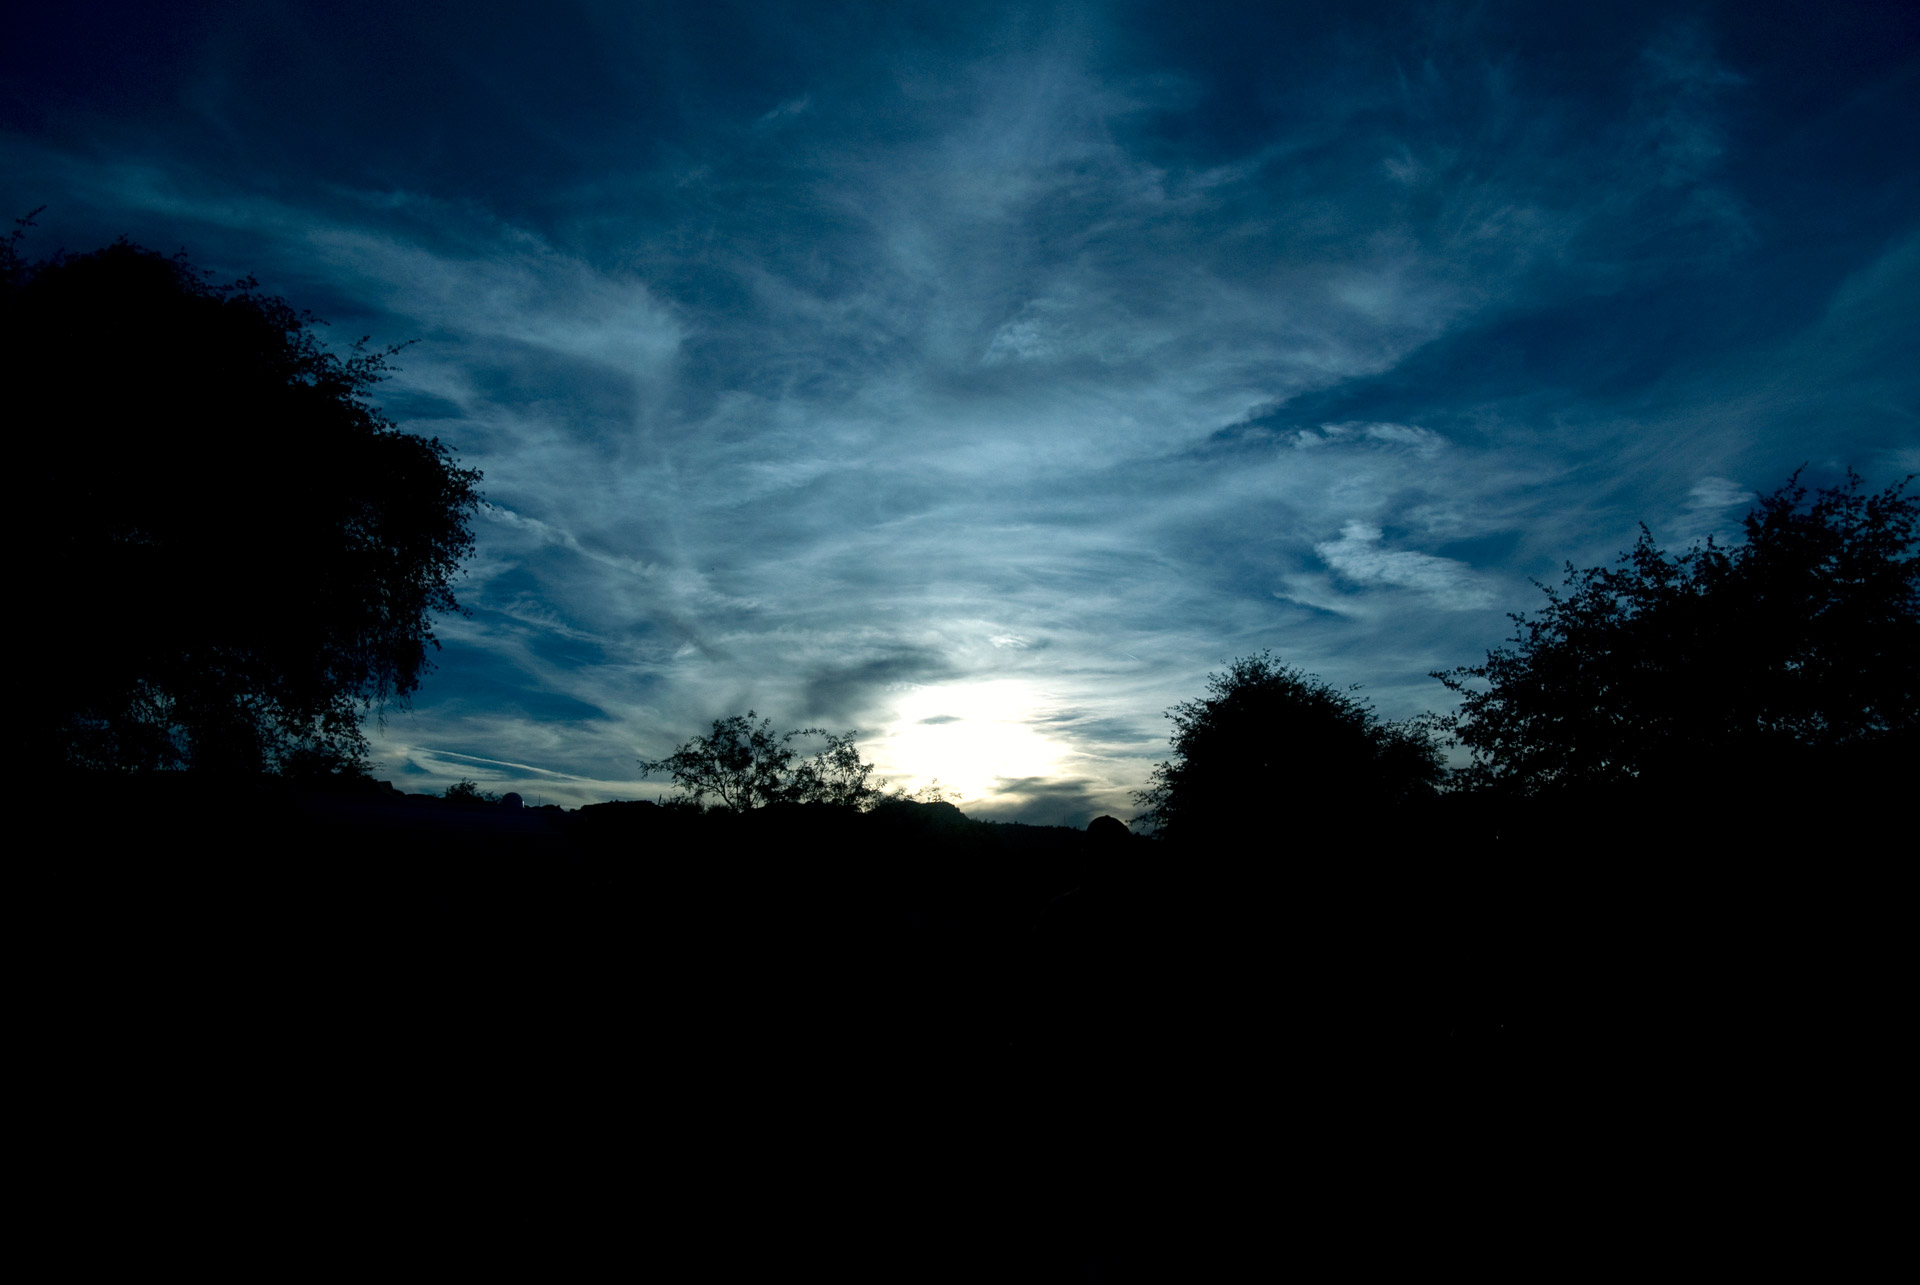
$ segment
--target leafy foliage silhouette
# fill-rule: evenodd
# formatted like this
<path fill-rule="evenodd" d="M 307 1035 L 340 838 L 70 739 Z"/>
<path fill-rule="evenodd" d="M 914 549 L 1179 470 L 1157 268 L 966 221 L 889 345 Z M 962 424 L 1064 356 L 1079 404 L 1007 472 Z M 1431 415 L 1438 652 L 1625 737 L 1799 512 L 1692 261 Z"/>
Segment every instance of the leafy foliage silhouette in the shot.
<path fill-rule="evenodd" d="M 1646 530 L 1614 568 L 1568 569 L 1560 591 L 1542 585 L 1549 605 L 1533 618 L 1518 613 L 1512 645 L 1490 651 L 1485 663 L 1433 675 L 1462 698 L 1450 730 L 1475 756 L 1470 780 L 1478 786 L 1527 793 L 1665 779 L 1698 781 L 1703 771 L 1765 779 L 1879 753 L 1895 743 L 1910 744 L 1920 724 L 1920 560 L 1913 556 L 1920 500 L 1906 493 L 1912 477 L 1878 494 L 1865 494 L 1862 479 L 1850 471 L 1844 484 L 1808 495 L 1797 473 L 1744 517 L 1745 542 L 1728 549 L 1710 540 L 1675 557 L 1661 551 Z"/>
<path fill-rule="evenodd" d="M 406 700 L 429 669 L 432 613 L 460 611 L 451 582 L 473 545 L 468 519 L 479 503 L 477 471 L 459 468 L 441 442 L 404 433 L 367 400 L 397 349 L 367 351 L 364 340 L 343 360 L 320 345 L 314 319 L 246 279 L 218 286 L 190 266 L 123 241 L 97 252 L 26 263 L 16 247 L 29 215 L 0 249 L 0 341 L 8 355 L 10 408 L 33 489 L 22 504 L 42 553 L 24 569 L 37 620 L 27 639 L 35 678 L 29 732 L 47 759 L 86 767 L 328 773 L 365 766 L 361 713 Z"/>
<path fill-rule="evenodd" d="M 867 806 L 881 793 L 872 780 L 873 764 L 862 761 L 852 732 L 837 735 L 815 727 L 776 734 L 770 719 L 754 723 L 757 713 L 750 709 L 747 714 L 716 719 L 708 735 L 691 738 L 663 760 L 639 760 L 643 776 L 664 771 L 697 804 L 712 795 L 726 811 L 745 812 L 776 803 L 822 803 L 855 807 Z M 815 736 L 825 738 L 826 748 L 796 763 L 799 754 L 791 745 L 796 739 Z"/>
<path fill-rule="evenodd" d="M 1137 819 L 1168 839 L 1210 841 L 1248 838 L 1281 799 L 1288 800 L 1288 814 L 1312 828 L 1312 817 L 1345 818 L 1355 806 L 1377 812 L 1433 795 L 1444 774 L 1441 750 L 1424 722 L 1381 722 L 1363 700 L 1264 654 L 1234 660 L 1225 673 L 1208 675 L 1209 696 L 1170 709 L 1173 757 L 1152 769 L 1149 787 L 1134 796 L 1146 809 Z M 1310 814 L 1300 810 L 1302 800 L 1312 802 Z"/>

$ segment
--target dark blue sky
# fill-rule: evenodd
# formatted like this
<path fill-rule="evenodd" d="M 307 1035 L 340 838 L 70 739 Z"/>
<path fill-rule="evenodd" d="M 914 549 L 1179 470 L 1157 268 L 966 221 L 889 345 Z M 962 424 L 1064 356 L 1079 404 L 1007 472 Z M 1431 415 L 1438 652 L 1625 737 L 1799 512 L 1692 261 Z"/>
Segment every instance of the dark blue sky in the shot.
<path fill-rule="evenodd" d="M 1920 468 L 1920 10 L 1910 4 L 1127 5 L 255 3 L 34 6 L 14 15 L 0 60 L 0 192 L 10 217 L 46 205 L 26 252 L 92 249 L 120 235 L 262 284 L 331 320 L 335 339 L 418 340 L 383 393 L 389 413 L 485 470 L 492 504 L 437 674 L 374 739 L 384 773 L 415 789 L 467 777 L 564 804 L 656 793 L 634 767 L 729 712 L 854 729 L 896 782 L 940 777 L 975 815 L 1077 823 L 1127 802 L 1165 746 L 1164 711 L 1232 657 L 1267 648 L 1404 716 L 1448 703 L 1427 672 L 1477 660 L 1565 563 L 1606 562 L 1646 524 L 1668 544 L 1735 530 L 1748 501 L 1804 463 L 1816 483 L 1854 466 L 1878 487 Z"/>

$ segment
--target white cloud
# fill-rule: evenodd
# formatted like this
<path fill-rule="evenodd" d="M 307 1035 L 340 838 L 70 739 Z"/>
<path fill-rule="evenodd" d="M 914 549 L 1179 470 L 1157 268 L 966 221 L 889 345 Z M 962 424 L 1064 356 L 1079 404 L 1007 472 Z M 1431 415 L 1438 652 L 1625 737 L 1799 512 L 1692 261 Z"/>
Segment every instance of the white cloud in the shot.
<path fill-rule="evenodd" d="M 762 115 L 755 124 L 761 127 L 771 126 L 805 113 L 811 107 L 811 95 L 803 94 L 783 101 Z"/>
<path fill-rule="evenodd" d="M 1754 498 L 1753 494 L 1732 480 L 1720 477 L 1706 477 L 1695 483 L 1689 493 L 1688 508 L 1700 513 L 1715 515 L 1730 507 L 1750 505 Z"/>
<path fill-rule="evenodd" d="M 1318 543 L 1313 548 L 1323 561 L 1348 580 L 1364 585 L 1387 585 L 1412 589 L 1426 594 L 1446 610 L 1475 610 L 1493 606 L 1496 597 L 1492 587 L 1466 564 L 1452 559 L 1414 552 L 1383 549 L 1381 528 L 1356 521 L 1346 523 L 1338 540 Z"/>
<path fill-rule="evenodd" d="M 1354 444 L 1369 442 L 1407 449 L 1419 457 L 1430 459 L 1446 449 L 1449 444 L 1444 436 L 1422 427 L 1386 422 L 1347 422 L 1322 424 L 1317 432 L 1302 430 L 1295 432 L 1293 444 L 1296 449 L 1309 449 L 1336 443 Z"/>

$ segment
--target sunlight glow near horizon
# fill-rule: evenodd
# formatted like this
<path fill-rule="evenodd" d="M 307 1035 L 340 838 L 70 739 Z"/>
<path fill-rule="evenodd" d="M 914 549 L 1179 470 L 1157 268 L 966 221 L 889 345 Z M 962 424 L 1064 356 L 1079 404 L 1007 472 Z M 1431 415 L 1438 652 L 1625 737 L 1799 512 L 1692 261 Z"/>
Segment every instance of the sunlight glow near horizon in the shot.
<path fill-rule="evenodd" d="M 1041 733 L 1032 725 L 1044 712 L 1048 701 L 1030 682 L 1006 679 L 915 687 L 897 703 L 892 727 L 876 747 L 879 773 L 897 786 L 916 791 L 936 781 L 950 795 L 958 794 L 965 802 L 983 802 L 995 796 L 998 779 L 1056 778 L 1070 747 Z"/>

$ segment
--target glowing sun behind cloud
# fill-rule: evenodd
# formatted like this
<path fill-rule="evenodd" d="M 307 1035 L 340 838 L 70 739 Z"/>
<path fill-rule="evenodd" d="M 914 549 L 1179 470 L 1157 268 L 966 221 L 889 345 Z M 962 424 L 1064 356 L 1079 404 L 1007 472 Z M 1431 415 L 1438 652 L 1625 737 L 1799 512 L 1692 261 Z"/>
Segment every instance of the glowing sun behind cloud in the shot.
<path fill-rule="evenodd" d="M 996 778 L 1047 778 L 1057 775 L 1069 748 L 1037 731 L 1032 724 L 1045 707 L 1046 701 L 1030 684 L 1018 679 L 922 686 L 906 693 L 896 706 L 894 722 L 878 753 L 880 772 L 895 785 L 914 791 L 937 779 L 942 789 L 976 803 L 994 795 Z"/>

